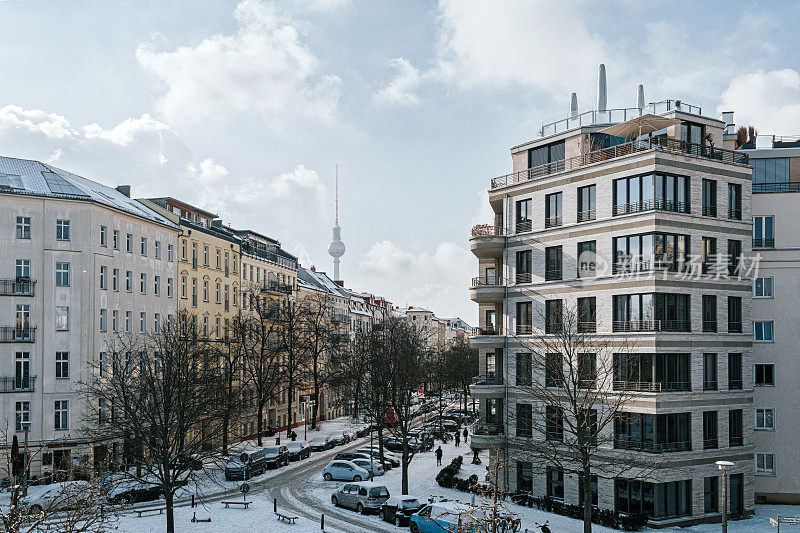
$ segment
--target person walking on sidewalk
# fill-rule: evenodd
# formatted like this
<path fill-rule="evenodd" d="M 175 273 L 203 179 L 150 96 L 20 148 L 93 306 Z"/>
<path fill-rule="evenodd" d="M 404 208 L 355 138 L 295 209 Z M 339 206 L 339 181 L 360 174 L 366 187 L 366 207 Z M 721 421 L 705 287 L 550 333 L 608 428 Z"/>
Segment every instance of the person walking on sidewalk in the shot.
<path fill-rule="evenodd" d="M 468 437 L 468 430 L 466 426 L 465 426 L 463 430 L 463 438 L 465 445 L 466 445 Z"/>
<path fill-rule="evenodd" d="M 460 438 L 460 432 L 457 430 L 456 429 L 455 436 L 455 446 L 457 447 L 459 446 Z"/>
<path fill-rule="evenodd" d="M 441 446 L 439 446 L 435 452 L 437 461 L 437 466 L 441 464 L 443 452 L 441 448 Z"/>

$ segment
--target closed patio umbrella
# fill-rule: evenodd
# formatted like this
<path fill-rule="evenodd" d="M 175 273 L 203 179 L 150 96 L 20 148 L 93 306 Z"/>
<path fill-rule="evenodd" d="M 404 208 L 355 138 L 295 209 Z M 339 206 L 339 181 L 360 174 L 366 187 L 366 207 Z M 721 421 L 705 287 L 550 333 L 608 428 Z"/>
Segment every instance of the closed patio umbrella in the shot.
<path fill-rule="evenodd" d="M 680 124 L 680 120 L 672 118 L 668 118 L 652 114 L 646 114 L 615 125 L 599 130 L 599 132 L 623 138 L 634 139 L 642 135 L 654 132 L 670 126 Z"/>

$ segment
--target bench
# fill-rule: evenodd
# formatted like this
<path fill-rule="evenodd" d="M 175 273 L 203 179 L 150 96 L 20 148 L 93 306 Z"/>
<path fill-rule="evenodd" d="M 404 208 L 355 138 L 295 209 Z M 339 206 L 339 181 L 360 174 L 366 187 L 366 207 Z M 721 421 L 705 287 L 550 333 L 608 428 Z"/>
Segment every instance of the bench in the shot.
<path fill-rule="evenodd" d="M 155 513 L 157 510 L 159 515 L 163 513 L 166 509 L 166 507 L 160 507 L 156 508 L 150 508 L 138 510 L 134 510 L 137 514 L 140 519 L 144 513 Z"/>
<path fill-rule="evenodd" d="M 290 524 L 295 524 L 295 521 L 299 518 L 295 516 L 290 516 L 286 515 L 276 512 L 276 516 L 278 520 L 283 521 Z"/>
<path fill-rule="evenodd" d="M 225 508 L 229 508 L 232 505 L 236 506 L 240 506 L 246 509 L 248 508 L 251 502 L 249 501 L 222 501 L 222 502 L 225 506 Z"/>

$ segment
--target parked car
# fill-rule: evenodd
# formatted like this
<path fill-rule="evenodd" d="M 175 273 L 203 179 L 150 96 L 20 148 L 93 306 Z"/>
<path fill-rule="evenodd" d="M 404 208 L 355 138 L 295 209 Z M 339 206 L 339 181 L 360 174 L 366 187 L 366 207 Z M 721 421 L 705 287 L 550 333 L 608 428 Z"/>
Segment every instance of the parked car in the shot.
<path fill-rule="evenodd" d="M 453 432 L 459 428 L 459 423 L 449 418 L 442 418 L 440 423 L 438 418 L 435 417 L 425 423 L 425 428 L 438 428 L 440 427 L 445 430 Z"/>
<path fill-rule="evenodd" d="M 363 481 L 369 478 L 369 472 L 350 461 L 346 460 L 334 460 L 326 466 L 323 472 L 323 477 L 326 481 L 337 480 L 353 481 L 354 482 Z"/>
<path fill-rule="evenodd" d="M 316 437 L 309 442 L 309 445 L 312 451 L 322 451 L 330 449 L 334 447 L 336 443 L 330 439 L 329 435 L 322 436 Z"/>
<path fill-rule="evenodd" d="M 106 486 L 108 502 L 116 504 L 126 504 L 152 501 L 159 499 L 162 494 L 162 490 L 160 486 L 156 484 L 133 480 L 123 479 L 121 480 L 112 481 Z"/>
<path fill-rule="evenodd" d="M 311 449 L 310 445 L 304 441 L 287 442 L 286 446 L 289 452 L 289 457 L 290 461 L 296 461 L 310 457 Z"/>
<path fill-rule="evenodd" d="M 409 517 L 409 525 L 411 533 L 440 533 L 444 531 L 458 531 L 462 533 L 477 533 L 479 525 L 470 515 L 469 510 L 464 507 L 453 502 L 443 502 L 426 505 Z"/>
<path fill-rule="evenodd" d="M 354 440 L 358 437 L 356 428 L 349 428 L 342 431 L 345 439 L 345 442 L 349 442 Z"/>
<path fill-rule="evenodd" d="M 336 446 L 337 445 L 341 445 L 347 443 L 348 441 L 343 431 L 335 431 L 330 434 L 330 440 L 334 442 Z"/>
<path fill-rule="evenodd" d="M 57 511 L 86 506 L 90 504 L 88 500 L 92 498 L 88 481 L 68 481 L 39 486 L 32 486 L 28 488 L 28 494 L 21 499 L 20 506 L 25 512 L 38 513 L 44 510 Z"/>
<path fill-rule="evenodd" d="M 401 438 L 397 437 L 391 437 L 384 440 L 384 447 L 390 451 L 399 453 L 403 453 L 403 442 Z M 409 451 L 414 452 L 418 451 L 421 447 L 421 443 L 417 438 L 410 437 L 408 440 Z"/>
<path fill-rule="evenodd" d="M 284 444 L 279 446 L 270 446 L 263 448 L 266 459 L 267 468 L 277 468 L 288 465 L 290 461 L 290 454 L 288 448 Z"/>
<path fill-rule="evenodd" d="M 263 474 L 267 468 L 267 459 L 263 449 L 246 451 L 230 457 L 226 465 L 225 472 L 225 477 L 227 481 L 248 479 L 253 476 Z"/>
<path fill-rule="evenodd" d="M 357 437 L 364 437 L 368 435 L 370 431 L 370 425 L 367 424 L 358 425 L 355 429 Z"/>
<path fill-rule="evenodd" d="M 338 453 L 335 457 L 335 459 L 339 460 L 343 460 L 364 459 L 369 459 L 369 454 L 358 452 L 344 452 Z"/>
<path fill-rule="evenodd" d="M 400 497 L 391 497 L 382 505 L 378 515 L 382 520 L 393 523 L 400 528 L 408 525 L 410 517 L 425 506 L 417 499 L 411 496 L 402 496 Z"/>
<path fill-rule="evenodd" d="M 371 474 L 371 477 L 382 476 L 385 472 L 384 467 L 376 460 L 372 460 L 365 458 L 358 458 L 350 460 L 357 465 L 366 470 Z"/>
<path fill-rule="evenodd" d="M 390 496 L 388 489 L 384 486 L 370 482 L 356 483 L 345 484 L 332 494 L 331 501 L 335 506 L 349 507 L 363 514 L 373 511 L 379 511 L 384 502 L 387 501 Z"/>
<path fill-rule="evenodd" d="M 383 464 L 384 470 L 387 471 L 391 470 L 392 468 L 400 466 L 400 461 L 394 458 L 386 452 L 384 453 Z M 375 460 L 380 461 L 380 454 L 378 450 L 366 449 L 360 449 L 356 449 L 354 453 L 359 453 L 364 454 L 371 457 Z"/>

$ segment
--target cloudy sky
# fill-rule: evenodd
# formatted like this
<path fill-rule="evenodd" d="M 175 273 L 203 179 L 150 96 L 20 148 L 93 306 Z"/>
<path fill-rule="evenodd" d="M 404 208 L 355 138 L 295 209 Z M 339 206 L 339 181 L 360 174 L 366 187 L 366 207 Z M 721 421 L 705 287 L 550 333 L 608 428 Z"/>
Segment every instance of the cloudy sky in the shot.
<path fill-rule="evenodd" d="M 383 294 L 395 303 L 427 306 L 441 316 L 460 315 L 473 322 L 477 307 L 468 300 L 467 285 L 477 268 L 466 241 L 472 224 L 491 221 L 484 193 L 490 178 L 510 171 L 509 147 L 535 137 L 540 123 L 561 117 L 568 111 L 570 91 L 577 91 L 581 109 L 592 107 L 598 63 L 607 64 L 610 108 L 633 106 L 636 84 L 644 83 L 647 101 L 671 98 L 702 106 L 705 115 L 733 109 L 738 123 L 754 123 L 762 133 L 800 134 L 800 67 L 798 63 L 800 4 L 775 2 L 604 2 L 509 0 L 353 0 L 131 1 L 127 2 L 0 0 L 0 155 L 43 160 L 108 185 L 132 184 L 134 196 L 173 195 L 217 213 L 234 226 L 251 228 L 277 238 L 306 265 L 332 271 L 326 249 L 332 233 L 335 164 L 340 164 L 342 236 L 348 248 L 341 269 L 348 286 Z"/>

